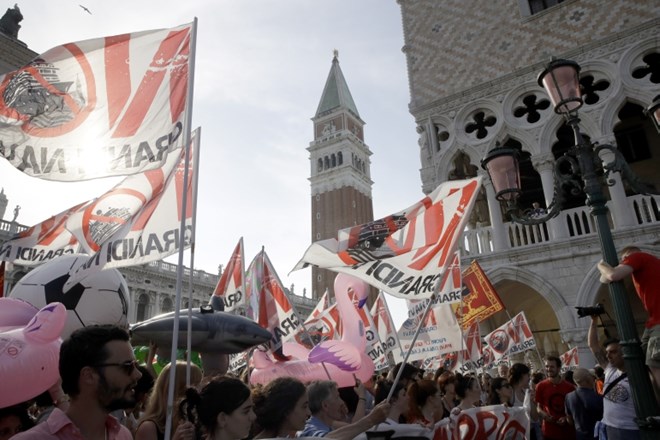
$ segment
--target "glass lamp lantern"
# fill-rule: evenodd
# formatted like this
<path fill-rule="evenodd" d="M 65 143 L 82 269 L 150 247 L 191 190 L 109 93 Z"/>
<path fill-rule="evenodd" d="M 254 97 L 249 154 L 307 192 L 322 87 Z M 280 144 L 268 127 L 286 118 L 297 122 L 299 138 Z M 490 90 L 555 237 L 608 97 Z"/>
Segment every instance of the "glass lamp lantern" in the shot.
<path fill-rule="evenodd" d="M 519 166 L 518 159 L 519 153 L 517 149 L 499 145 L 499 142 L 494 149 L 490 150 L 482 160 L 481 163 L 482 168 L 488 172 L 496 194 L 496 199 L 500 201 L 515 202 L 521 194 Z"/>
<path fill-rule="evenodd" d="M 580 66 L 576 62 L 569 60 L 558 59 L 550 62 L 547 66 L 540 74 L 538 78 L 538 84 L 544 88 L 548 94 L 554 107 L 555 113 L 567 115 L 578 110 L 582 106 L 583 102 L 581 94 L 579 79 Z"/>

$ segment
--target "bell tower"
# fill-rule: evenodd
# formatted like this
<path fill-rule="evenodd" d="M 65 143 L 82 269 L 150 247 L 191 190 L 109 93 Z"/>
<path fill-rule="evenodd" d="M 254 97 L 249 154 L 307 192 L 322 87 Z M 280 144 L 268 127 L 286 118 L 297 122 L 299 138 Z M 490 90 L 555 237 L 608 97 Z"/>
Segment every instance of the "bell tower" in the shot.
<path fill-rule="evenodd" d="M 314 137 L 307 149 L 310 153 L 311 175 L 310 179 L 311 185 L 312 242 L 337 237 L 337 231 L 344 228 L 368 222 L 373 220 L 372 190 L 373 183 L 370 177 L 370 157 L 372 153 L 364 141 L 364 129 L 365 122 L 361 119 L 339 64 L 337 50 L 335 50 L 329 74 L 315 115 L 312 119 L 314 128 Z M 312 297 L 318 299 L 328 287 L 331 292 L 336 273 L 328 270 L 312 267 Z"/>

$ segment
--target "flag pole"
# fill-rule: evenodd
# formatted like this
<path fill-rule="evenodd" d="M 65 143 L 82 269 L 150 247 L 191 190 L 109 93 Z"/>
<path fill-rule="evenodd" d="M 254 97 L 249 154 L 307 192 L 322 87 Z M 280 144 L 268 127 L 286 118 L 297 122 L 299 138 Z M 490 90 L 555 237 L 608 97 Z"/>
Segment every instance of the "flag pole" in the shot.
<path fill-rule="evenodd" d="M 188 191 L 186 186 L 182 195 L 182 216 L 179 229 L 179 250 L 177 272 L 175 304 L 172 336 L 171 353 L 175 354 L 171 362 L 167 402 L 167 413 L 165 431 L 165 440 L 170 440 L 172 435 L 173 404 L 176 373 L 176 352 L 178 344 L 178 339 L 183 273 L 183 263 L 185 242 L 186 210 L 188 200 Z M 197 16 L 192 23 L 190 35 L 190 52 L 188 86 L 186 101 L 186 109 L 183 130 L 183 148 L 185 149 L 184 172 L 183 182 L 187 187 L 189 176 L 192 112 L 192 105 L 194 86 L 195 54 L 196 50 L 197 24 Z"/>
<path fill-rule="evenodd" d="M 192 314 L 193 292 L 194 262 L 195 257 L 196 225 L 196 220 L 198 193 L 199 164 L 201 136 L 201 127 L 197 127 L 193 136 L 193 180 L 192 182 L 193 194 L 192 215 L 191 224 L 192 222 L 190 256 L 190 269 L 188 281 L 188 291 L 189 295 L 188 300 L 187 338 L 187 352 L 186 360 L 187 364 L 186 371 L 186 386 L 190 388 L 191 384 L 192 343 Z"/>
<path fill-rule="evenodd" d="M 264 251 L 264 256 L 267 261 L 269 266 L 273 268 L 273 274 L 275 277 L 278 284 L 282 287 L 282 291 L 284 295 L 287 299 L 291 305 L 294 314 L 302 329 L 305 336 L 311 341 L 311 336 L 307 329 L 296 308 L 293 302 L 287 293 L 277 273 L 274 269 L 272 263 L 266 253 Z M 323 367 L 329 380 L 332 380 L 330 373 L 325 364 L 326 363 L 321 362 Z"/>
<path fill-rule="evenodd" d="M 411 353 L 419 334 L 430 311 L 433 303 L 437 295 L 437 290 L 438 292 L 440 284 L 439 282 L 427 304 L 424 312 L 421 318 L 408 350 L 402 362 L 398 372 L 394 380 L 391 388 L 386 399 L 384 400 L 388 401 L 390 400 L 404 370 L 404 366 L 406 363 Z"/>
<path fill-rule="evenodd" d="M 387 316 L 389 320 L 392 324 L 394 323 L 389 309 L 389 305 L 386 300 L 386 296 L 384 295 L 382 291 L 380 291 L 381 296 L 382 294 L 382 299 L 385 305 L 385 310 L 387 314 Z M 395 334 L 395 339 L 399 348 L 401 357 L 403 358 L 404 356 L 404 351 L 401 344 L 398 333 L 398 332 L 395 327 L 394 336 Z"/>

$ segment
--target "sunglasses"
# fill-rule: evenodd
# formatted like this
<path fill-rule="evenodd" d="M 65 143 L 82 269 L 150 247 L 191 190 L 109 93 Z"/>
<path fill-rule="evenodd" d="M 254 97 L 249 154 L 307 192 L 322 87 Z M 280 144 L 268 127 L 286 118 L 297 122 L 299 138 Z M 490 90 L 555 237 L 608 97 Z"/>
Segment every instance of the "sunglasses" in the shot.
<path fill-rule="evenodd" d="M 106 363 L 94 365 L 94 367 L 103 367 L 114 366 L 118 367 L 127 375 L 132 375 L 135 370 L 139 365 L 137 360 L 131 360 L 120 363 Z"/>

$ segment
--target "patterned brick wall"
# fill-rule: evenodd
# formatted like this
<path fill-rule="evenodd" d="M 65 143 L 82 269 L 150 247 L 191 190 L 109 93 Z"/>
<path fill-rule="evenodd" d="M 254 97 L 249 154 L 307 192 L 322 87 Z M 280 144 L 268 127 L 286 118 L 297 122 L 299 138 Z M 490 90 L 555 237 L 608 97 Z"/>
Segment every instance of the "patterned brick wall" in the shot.
<path fill-rule="evenodd" d="M 442 98 L 484 83 L 528 66 L 548 61 L 552 55 L 558 56 L 582 46 L 588 45 L 652 20 L 660 18 L 660 0 L 569 0 L 533 16 L 523 17 L 517 0 L 397 0 L 401 7 L 405 42 L 404 51 L 407 57 L 412 111 Z"/>

